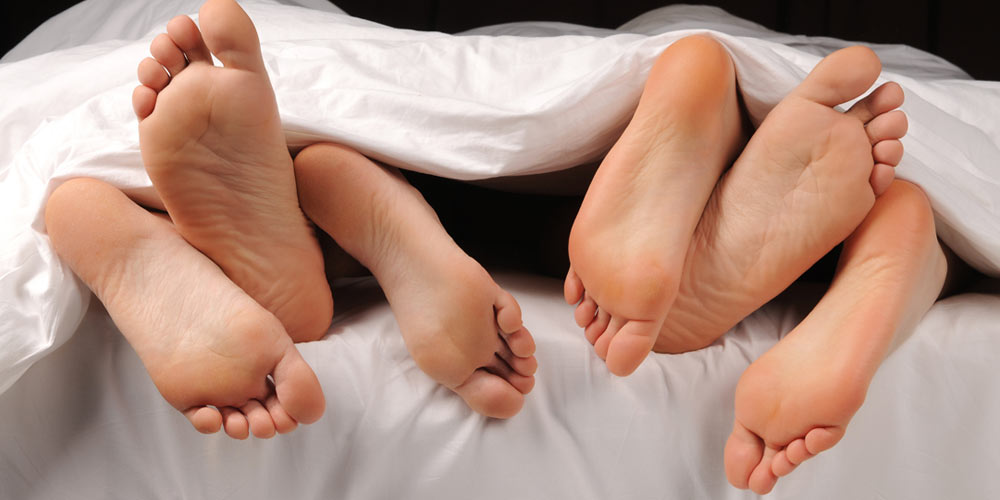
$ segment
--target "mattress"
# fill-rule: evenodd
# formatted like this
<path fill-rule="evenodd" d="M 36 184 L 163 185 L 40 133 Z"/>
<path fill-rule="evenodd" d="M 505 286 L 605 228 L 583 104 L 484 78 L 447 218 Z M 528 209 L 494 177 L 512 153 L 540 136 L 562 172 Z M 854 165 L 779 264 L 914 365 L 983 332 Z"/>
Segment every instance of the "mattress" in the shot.
<path fill-rule="evenodd" d="M 95 299 L 52 253 L 40 215 L 47 195 L 62 181 L 77 176 L 99 177 L 139 197 L 151 187 L 139 160 L 137 126 L 128 104 L 136 65 L 171 15 L 196 12 L 199 2 L 168 0 L 143 3 L 88 0 L 48 22 L 0 61 L 0 95 L 19 97 L 0 104 L 0 319 L 0 498 L 427 498 L 752 498 L 725 483 L 721 451 L 732 425 L 734 387 L 743 369 L 796 325 L 823 291 L 805 283 L 772 301 L 705 350 L 679 355 L 651 355 L 630 378 L 612 377 L 576 327 L 557 281 L 524 274 L 499 274 L 496 280 L 516 296 L 538 345 L 538 380 L 520 415 L 505 421 L 487 419 L 468 410 L 460 398 L 425 377 L 408 356 L 388 305 L 370 279 L 336 283 L 337 316 L 326 339 L 298 346 L 321 380 L 328 404 L 323 420 L 272 440 L 233 441 L 223 435 L 201 436 L 159 396 L 138 359 Z M 484 27 L 458 36 L 392 29 L 348 16 L 331 6 L 303 2 L 249 1 L 242 3 L 258 26 L 289 143 L 296 147 L 323 139 L 346 143 L 382 161 L 419 172 L 471 180 L 558 170 L 600 158 L 627 123 L 652 59 L 672 41 L 699 31 L 719 39 L 733 54 L 744 100 L 755 123 L 824 55 L 848 42 L 775 33 L 707 7 L 659 8 L 611 31 L 547 22 Z M 843 441 L 778 483 L 773 498 L 994 498 L 1000 496 L 1000 378 L 1000 293 L 964 293 L 939 302 L 887 358 Z M 932 200 L 941 238 L 984 274 L 1000 276 L 1000 84 L 973 81 L 949 63 L 906 46 L 874 46 L 886 64 L 883 77 L 903 84 L 911 125 L 898 175 L 922 186 Z"/>

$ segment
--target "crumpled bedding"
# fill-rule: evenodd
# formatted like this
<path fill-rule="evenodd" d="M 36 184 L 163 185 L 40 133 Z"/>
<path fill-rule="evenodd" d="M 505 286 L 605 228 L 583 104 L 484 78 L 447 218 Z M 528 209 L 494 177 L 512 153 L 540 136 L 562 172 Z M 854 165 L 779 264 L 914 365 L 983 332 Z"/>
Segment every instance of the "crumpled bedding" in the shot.
<path fill-rule="evenodd" d="M 558 170 L 598 159 L 620 135 L 635 105 L 651 62 L 668 44 L 705 26 L 732 51 L 745 104 L 756 123 L 806 74 L 824 52 L 846 44 L 838 41 L 780 35 L 712 9 L 666 8 L 643 15 L 615 31 L 575 28 L 565 36 L 523 36 L 555 34 L 566 25 L 547 23 L 479 29 L 462 36 L 393 29 L 337 13 L 266 1 L 247 1 L 244 5 L 257 24 L 288 139 L 293 148 L 324 139 L 341 142 L 386 163 L 417 171 L 466 180 Z M 94 18 L 98 26 L 75 42 L 94 42 L 48 52 L 0 65 L 0 95 L 18 97 L 0 102 L 0 210 L 6 214 L 0 232 L 0 290 L 4 349 L 0 359 L 0 390 L 6 389 L 29 365 L 70 337 L 89 300 L 87 292 L 51 253 L 44 231 L 41 212 L 47 195 L 63 180 L 83 175 L 106 180 L 139 197 L 152 190 L 139 158 L 137 125 L 129 103 L 137 62 L 147 54 L 149 41 L 176 12 L 196 12 L 198 2 L 166 1 L 148 3 L 120 37 L 134 36 L 140 26 L 148 27 L 138 39 L 107 38 L 121 19 L 112 15 Z M 997 277 L 1000 273 L 1000 83 L 972 81 L 949 63 L 907 47 L 877 47 L 889 70 L 882 77 L 898 81 L 906 91 L 910 127 L 898 176 L 923 186 L 934 205 L 942 239 L 974 266 Z M 66 25 L 90 12 L 115 12 L 120 3 L 90 0 L 47 29 L 73 33 Z M 40 35 L 29 40 L 36 51 L 46 49 Z M 22 58 L 28 48 L 11 52 Z"/>
<path fill-rule="evenodd" d="M 0 61 L 0 183 L 0 417 L 0 484 L 16 498 L 103 497 L 111 484 L 145 497 L 202 497 L 223 492 L 273 498 L 289 487 L 294 497 L 393 498 L 487 498 L 622 497 L 741 498 L 743 494 L 725 485 L 720 452 L 732 418 L 732 389 L 744 366 L 770 346 L 808 310 L 808 299 L 777 300 L 709 349 L 680 356 L 652 356 L 632 378 L 609 376 L 573 324 L 553 282 L 521 275 L 500 280 L 516 294 L 539 344 L 540 380 L 521 415 L 508 422 L 488 421 L 468 412 L 456 398 L 421 375 L 406 355 L 391 314 L 378 296 L 340 313 L 331 336 L 301 349 L 321 378 L 330 406 L 322 422 L 272 442 L 235 443 L 196 435 L 158 396 L 136 358 L 90 293 L 51 252 L 41 215 L 47 195 L 62 181 L 79 176 L 99 177 L 139 197 L 151 193 L 139 156 L 137 126 L 129 104 L 137 62 L 146 55 L 150 40 L 175 13 L 195 13 L 200 2 L 88 0 L 49 22 Z M 554 171 L 597 160 L 618 137 L 634 108 L 651 62 L 666 46 L 689 33 L 708 32 L 731 50 L 747 110 L 758 123 L 824 54 L 848 42 L 775 33 L 712 8 L 680 6 L 654 10 L 612 31 L 555 23 L 522 23 L 477 29 L 458 36 L 394 29 L 350 17 L 321 1 L 241 1 L 257 24 L 289 143 L 294 147 L 321 140 L 340 141 L 384 162 L 416 171 L 469 180 Z M 844 442 L 778 485 L 777 497 L 854 498 L 880 491 L 897 498 L 971 498 L 1000 490 L 994 472 L 1000 465 L 992 423 L 1000 416 L 1000 386 L 995 377 L 1000 341 L 997 295 L 963 295 L 936 305 L 918 329 L 886 362 Z M 882 80 L 896 80 L 906 89 L 910 129 L 897 175 L 922 186 L 933 203 L 940 237 L 965 260 L 987 275 L 1000 276 L 1000 83 L 975 81 L 943 60 L 906 46 L 875 46 L 886 65 Z"/>

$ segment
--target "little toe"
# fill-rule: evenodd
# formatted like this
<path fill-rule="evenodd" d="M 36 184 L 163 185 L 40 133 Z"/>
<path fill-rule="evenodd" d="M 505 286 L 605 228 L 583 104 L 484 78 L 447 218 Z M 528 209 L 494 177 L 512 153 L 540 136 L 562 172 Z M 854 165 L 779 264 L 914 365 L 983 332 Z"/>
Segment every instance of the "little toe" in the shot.
<path fill-rule="evenodd" d="M 232 407 L 222 407 L 220 410 L 222 416 L 223 426 L 227 435 L 235 439 L 242 440 L 249 438 L 249 424 L 245 415 L 237 409 Z"/>
<path fill-rule="evenodd" d="M 584 332 L 587 340 L 593 345 L 609 326 L 611 318 L 610 314 L 599 308 L 596 318 L 586 327 Z"/>
<path fill-rule="evenodd" d="M 889 165 L 879 163 L 874 166 L 869 181 L 875 196 L 880 196 L 887 191 L 893 182 L 895 174 L 895 169 Z"/>
<path fill-rule="evenodd" d="M 320 384 L 315 374 L 290 341 L 286 351 L 275 367 L 273 374 L 276 395 L 281 405 L 291 418 L 300 423 L 313 423 L 321 417 L 325 409 L 325 401 Z"/>
<path fill-rule="evenodd" d="M 574 318 L 577 325 L 584 328 L 594 320 L 598 307 L 596 302 L 587 294 L 584 294 L 584 298 L 576 308 L 574 314 Z"/>
<path fill-rule="evenodd" d="M 880 163 L 892 166 L 897 166 L 901 160 L 904 153 L 904 149 L 901 141 L 896 138 L 891 140 L 884 140 L 877 143 L 873 146 L 872 155 L 875 163 Z"/>
<path fill-rule="evenodd" d="M 585 290 L 582 281 L 571 266 L 568 272 L 564 285 L 564 298 L 569 305 L 578 304 L 582 298 Z"/>
<path fill-rule="evenodd" d="M 169 83 L 169 76 L 163 66 L 153 58 L 147 57 L 140 62 L 137 68 L 137 76 L 140 83 L 156 92 L 160 91 Z"/>
<path fill-rule="evenodd" d="M 150 46 L 150 52 L 154 59 L 169 72 L 171 77 L 175 76 L 184 69 L 187 64 L 184 54 L 165 33 L 162 33 L 154 38 Z"/>
<path fill-rule="evenodd" d="M 877 116 L 897 108 L 903 104 L 904 98 L 904 94 L 902 88 L 896 82 L 887 82 L 853 105 L 845 114 L 856 117 L 863 123 L 867 123 Z"/>
<path fill-rule="evenodd" d="M 651 351 L 659 334 L 662 322 L 635 320 L 630 320 L 617 332 L 609 344 L 606 362 L 609 369 L 613 374 L 620 376 L 626 376 L 634 372 Z"/>
<path fill-rule="evenodd" d="M 743 489 L 748 488 L 751 474 L 760 463 L 764 453 L 764 448 L 762 440 L 738 421 L 734 421 L 733 430 L 726 443 L 724 453 L 724 462 L 727 479 L 733 486 Z"/>
<path fill-rule="evenodd" d="M 204 434 L 211 434 L 219 431 L 222 425 L 222 416 L 218 409 L 212 407 L 204 406 L 202 407 L 194 407 L 184 411 L 183 414 L 192 424 L 197 431 Z"/>
<path fill-rule="evenodd" d="M 275 394 L 271 393 L 265 401 L 264 405 L 270 415 L 276 431 L 280 434 L 284 434 L 292 431 L 297 428 L 298 424 L 293 418 L 292 419 L 280 404 Z"/>
<path fill-rule="evenodd" d="M 900 110 L 896 110 L 880 115 L 871 120 L 865 127 L 870 143 L 874 145 L 882 141 L 897 139 L 902 138 L 906 133 L 908 129 L 908 121 L 904 112 Z"/>
<path fill-rule="evenodd" d="M 261 438 L 265 439 L 273 437 L 275 433 L 275 425 L 270 415 L 265 407 L 257 399 L 252 399 L 245 405 L 240 408 L 246 417 L 250 427 L 250 432 L 257 438 Z"/>
<path fill-rule="evenodd" d="M 168 23 L 166 28 L 167 34 L 178 48 L 179 47 L 186 55 L 189 62 L 212 62 L 211 55 L 201 35 L 200 31 L 192 20 L 187 16 L 177 16 Z"/>
<path fill-rule="evenodd" d="M 524 395 L 504 379 L 485 370 L 479 368 L 465 382 L 452 390 L 461 396 L 472 410 L 489 417 L 498 418 L 510 418 L 519 412 L 524 402 Z"/>
<path fill-rule="evenodd" d="M 133 109 L 139 120 L 143 120 L 153 112 L 157 95 L 156 91 L 144 85 L 138 85 L 133 92 L 132 99 Z"/>

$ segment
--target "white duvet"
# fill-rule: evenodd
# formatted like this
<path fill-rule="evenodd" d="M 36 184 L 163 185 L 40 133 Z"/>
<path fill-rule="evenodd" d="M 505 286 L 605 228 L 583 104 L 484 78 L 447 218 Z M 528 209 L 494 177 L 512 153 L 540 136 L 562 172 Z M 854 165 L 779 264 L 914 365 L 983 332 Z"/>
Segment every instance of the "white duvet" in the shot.
<path fill-rule="evenodd" d="M 520 301 L 539 345 L 539 381 L 522 414 L 507 422 L 489 421 L 468 412 L 459 399 L 428 381 L 407 357 L 390 312 L 378 296 L 339 312 L 331 337 L 301 348 L 319 375 L 330 405 L 322 422 L 270 442 L 236 443 L 197 435 L 159 398 L 137 360 L 88 291 L 51 252 L 41 216 L 47 194 L 64 179 L 80 176 L 98 177 L 136 194 L 151 189 L 139 157 L 137 127 L 129 102 L 137 64 L 170 16 L 197 11 L 198 2 L 177 0 L 143 2 L 88 0 L 43 26 L 0 62 L 0 365 L 0 498 L 198 498 L 221 493 L 270 499 L 290 488 L 293 498 L 735 498 L 745 495 L 725 485 L 720 453 L 732 419 L 732 390 L 741 370 L 802 318 L 809 300 L 777 300 L 709 349 L 680 356 L 652 355 L 632 378 L 610 377 L 571 320 L 554 281 L 524 276 L 500 277 Z M 301 0 L 298 6 L 266 1 L 242 1 L 258 28 L 289 142 L 295 147 L 326 139 L 348 144 L 379 160 L 413 170 L 466 180 L 558 170 L 597 159 L 610 147 L 629 119 L 652 61 L 670 42 L 706 29 L 732 52 L 747 108 L 758 123 L 825 53 L 847 42 L 778 34 L 710 8 L 675 7 L 649 12 L 614 31 L 551 23 L 514 24 L 478 29 L 461 36 L 393 29 L 346 16 L 323 2 Z M 866 403 L 841 444 L 780 483 L 775 495 L 791 498 L 985 498 L 1000 495 L 1000 432 L 990 423 L 999 420 L 1000 298 L 994 295 L 963 295 L 938 304 L 879 372 Z M 932 199 L 941 238 L 981 272 L 1000 277 L 1000 84 L 974 81 L 944 61 L 904 46 L 877 46 L 888 78 L 905 87 L 910 128 L 898 176 L 920 184 Z M 366 297 L 366 290 L 337 290 L 346 294 Z"/>

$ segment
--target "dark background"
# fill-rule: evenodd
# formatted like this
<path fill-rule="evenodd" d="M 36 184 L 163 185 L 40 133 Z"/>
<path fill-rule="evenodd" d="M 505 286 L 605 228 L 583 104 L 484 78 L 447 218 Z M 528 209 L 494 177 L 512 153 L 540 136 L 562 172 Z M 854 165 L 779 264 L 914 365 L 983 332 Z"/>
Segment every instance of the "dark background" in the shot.
<path fill-rule="evenodd" d="M 1000 2 L 975 0 L 706 0 L 700 3 L 719 6 L 734 14 L 779 31 L 796 34 L 831 36 L 849 40 L 905 44 L 938 54 L 958 65 L 978 79 L 1000 80 L 1000 58 L 996 53 L 1000 48 Z M 471 1 L 467 0 L 340 0 L 335 3 L 350 14 L 396 27 L 451 32 L 497 23 L 534 20 L 559 21 L 609 28 L 613 28 L 648 10 L 675 2 L 666 0 L 540 0 Z M 0 0 L 0 53 L 5 53 L 44 20 L 78 2 L 68 0 L 36 1 Z"/>

